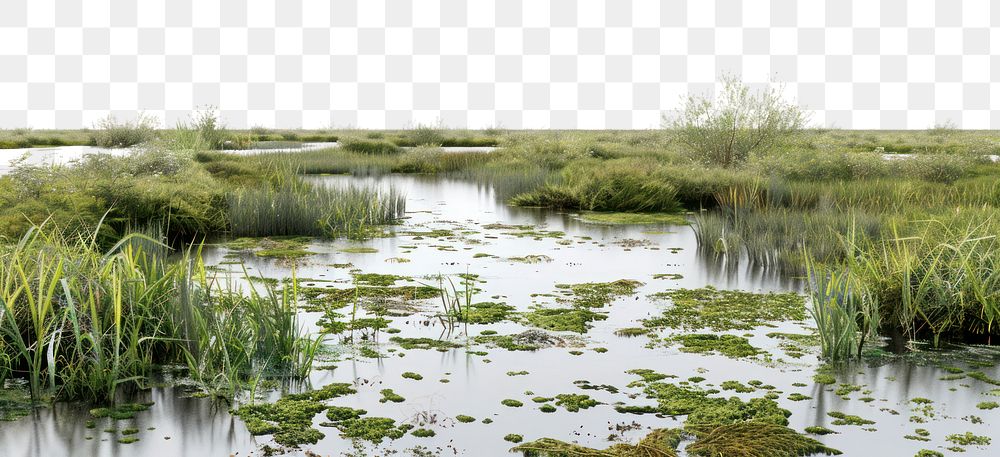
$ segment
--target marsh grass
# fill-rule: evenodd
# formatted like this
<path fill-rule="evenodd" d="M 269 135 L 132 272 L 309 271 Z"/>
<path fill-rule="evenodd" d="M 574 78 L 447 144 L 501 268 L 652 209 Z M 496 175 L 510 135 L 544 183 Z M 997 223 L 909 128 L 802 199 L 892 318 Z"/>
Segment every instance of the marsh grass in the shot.
<path fill-rule="evenodd" d="M 383 192 L 367 187 L 351 187 L 343 189 L 311 185 L 295 179 L 276 188 L 264 187 L 237 190 L 228 196 L 229 219 L 232 233 L 237 236 L 287 236 L 291 235 L 364 237 L 377 226 L 395 223 L 405 213 L 405 197 L 394 190 Z"/>
<path fill-rule="evenodd" d="M 209 388 L 232 393 L 249 383 L 259 370 L 274 376 L 305 376 L 318 346 L 318 339 L 305 338 L 299 329 L 294 308 L 294 292 L 243 295 L 233 288 L 219 288 L 206 274 L 198 249 L 185 250 L 177 261 L 161 257 L 159 248 L 146 253 L 141 246 L 163 242 L 139 233 L 128 234 L 108 250 L 98 248 L 96 231 L 90 236 L 64 233 L 51 226 L 32 227 L 16 244 L 0 247 L 0 348 L 1 374 L 26 379 L 33 398 L 52 396 L 69 400 L 113 402 L 122 394 L 143 387 L 152 368 L 159 364 L 187 362 L 193 374 Z"/>

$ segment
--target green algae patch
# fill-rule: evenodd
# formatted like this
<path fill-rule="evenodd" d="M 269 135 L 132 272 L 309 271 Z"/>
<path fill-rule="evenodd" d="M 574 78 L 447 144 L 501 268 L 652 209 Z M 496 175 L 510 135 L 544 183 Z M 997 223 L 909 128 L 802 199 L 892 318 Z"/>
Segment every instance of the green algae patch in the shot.
<path fill-rule="evenodd" d="M 272 435 L 276 443 L 286 446 L 297 446 L 303 444 L 314 444 L 325 436 L 322 432 L 311 427 L 313 417 L 328 408 L 322 402 L 333 398 L 356 393 L 352 386 L 346 383 L 334 383 L 313 391 L 297 394 L 288 395 L 272 403 L 245 405 L 231 412 L 243 420 L 249 432 L 253 435 Z"/>
<path fill-rule="evenodd" d="M 505 374 L 508 376 L 520 376 L 527 375 L 530 373 L 527 371 L 522 370 L 520 371 L 509 371 Z"/>
<path fill-rule="evenodd" d="M 526 322 L 532 326 L 552 331 L 566 331 L 580 333 L 586 333 L 591 327 L 590 323 L 595 321 L 606 320 L 607 315 L 586 309 L 576 308 L 537 308 L 524 314 L 523 317 Z"/>
<path fill-rule="evenodd" d="M 405 398 L 397 394 L 391 389 L 383 389 L 379 393 L 383 396 L 379 401 L 381 403 L 393 402 L 394 403 L 400 403 L 405 402 Z"/>
<path fill-rule="evenodd" d="M 375 443 L 380 443 L 387 438 L 393 440 L 401 438 L 414 427 L 409 424 L 401 424 L 397 425 L 393 419 L 381 417 L 364 417 L 360 418 L 349 419 L 339 422 L 336 427 L 344 438 L 359 439 Z"/>
<path fill-rule="evenodd" d="M 306 303 L 304 307 L 307 311 L 319 311 L 342 308 L 354 303 L 357 299 L 370 299 L 374 301 L 395 299 L 405 301 L 422 300 L 439 297 L 440 289 L 428 286 L 402 286 L 390 287 L 368 286 L 359 286 L 352 288 L 335 288 L 305 287 L 299 288 L 299 293 Z"/>
<path fill-rule="evenodd" d="M 422 428 L 417 429 L 412 431 L 411 434 L 412 436 L 423 438 L 436 436 L 436 432 L 434 430 Z"/>
<path fill-rule="evenodd" d="M 513 306 L 497 302 L 481 302 L 471 304 L 455 316 L 459 322 L 464 322 L 476 324 L 491 324 L 507 320 L 513 315 L 516 308 Z"/>
<path fill-rule="evenodd" d="M 404 349 L 425 349 L 446 350 L 463 347 L 460 344 L 450 341 L 436 339 L 423 337 L 419 338 L 391 337 L 389 341 L 397 344 Z"/>
<path fill-rule="evenodd" d="M 389 286 L 393 286 L 396 282 L 401 281 L 409 280 L 410 278 L 403 276 L 391 274 L 367 273 L 358 273 L 353 275 L 356 284 L 360 285 L 384 287 Z"/>
<path fill-rule="evenodd" d="M 463 423 L 469 423 L 477 421 L 474 417 L 466 415 L 459 415 L 455 416 L 455 418 L 458 422 Z"/>
<path fill-rule="evenodd" d="M 502 438 L 506 441 L 514 443 L 519 443 L 523 441 L 523 436 L 519 434 L 509 434 Z"/>
<path fill-rule="evenodd" d="M 750 393 L 755 391 L 755 388 L 744 384 L 738 381 L 732 380 L 728 380 L 721 383 L 720 386 L 723 390 L 730 390 L 734 391 L 738 393 Z"/>
<path fill-rule="evenodd" d="M 518 445 L 509 451 L 514 452 L 519 452 L 525 455 L 538 456 L 560 457 L 564 456 L 585 457 L 677 457 L 677 448 L 682 438 L 682 431 L 675 429 L 655 429 L 636 444 L 619 443 L 602 450 L 595 449 L 550 438 L 545 438 Z"/>
<path fill-rule="evenodd" d="M 127 403 L 109 407 L 96 408 L 89 411 L 90 415 L 95 418 L 103 418 L 108 417 L 115 420 L 124 420 L 134 418 L 137 412 L 145 411 L 149 409 L 153 403 Z"/>
<path fill-rule="evenodd" d="M 569 284 L 557 284 L 555 288 L 560 289 L 569 297 L 562 301 L 568 301 L 577 307 L 594 308 L 600 308 L 609 304 L 618 297 L 634 295 L 637 288 L 643 286 L 641 282 L 628 279 L 620 279 L 613 282 Z"/>
<path fill-rule="evenodd" d="M 764 352 L 748 343 L 750 342 L 745 338 L 733 335 L 701 334 L 682 334 L 670 338 L 665 341 L 681 343 L 680 351 L 688 353 L 710 354 L 715 353 L 720 354 L 730 358 L 742 358 L 753 357 Z"/>
<path fill-rule="evenodd" d="M 377 253 L 379 249 L 368 247 L 348 247 L 346 248 L 337 249 L 339 252 L 348 253 L 360 254 L 373 253 Z"/>
<path fill-rule="evenodd" d="M 137 437 L 133 436 L 127 436 L 120 438 L 116 441 L 121 444 L 131 444 L 139 441 L 141 440 Z"/>
<path fill-rule="evenodd" d="M 259 257 L 286 259 L 295 259 L 315 254 L 305 249 L 312 240 L 307 237 L 272 237 L 268 238 L 239 238 L 226 244 L 226 247 L 231 250 L 244 251 L 248 251 Z"/>
<path fill-rule="evenodd" d="M 327 409 L 326 414 L 327 419 L 332 422 L 339 422 L 351 419 L 356 419 L 367 414 L 367 411 L 362 409 L 356 409 L 348 407 L 336 406 L 332 406 Z"/>
<path fill-rule="evenodd" d="M 991 444 L 991 437 L 976 435 L 970 432 L 967 432 L 963 434 L 951 434 L 946 436 L 945 440 L 957 445 L 964 446 L 974 445 L 981 446 L 985 446 Z"/>
<path fill-rule="evenodd" d="M 405 372 L 400 375 L 404 378 L 409 379 L 416 380 L 418 381 L 423 379 L 423 376 L 417 373 L 413 372 Z"/>
<path fill-rule="evenodd" d="M 920 449 L 915 455 L 915 457 L 945 457 L 941 452 L 925 449 Z"/>
<path fill-rule="evenodd" d="M 809 426 L 804 429 L 806 433 L 817 435 L 823 435 L 834 434 L 839 433 L 835 431 L 822 426 Z"/>
<path fill-rule="evenodd" d="M 720 290 L 710 286 L 698 289 L 680 289 L 654 294 L 650 298 L 672 301 L 673 305 L 665 310 L 661 316 L 643 321 L 643 325 L 650 328 L 661 327 L 691 330 L 710 329 L 714 331 L 748 330 L 777 321 L 802 320 L 806 318 L 806 310 L 803 297 L 794 293 L 772 293 L 760 294 L 735 290 Z"/>
<path fill-rule="evenodd" d="M 688 455 L 703 457 L 730 456 L 749 456 L 794 457 L 817 454 L 840 455 L 840 451 L 826 446 L 814 439 L 799 433 L 785 426 L 767 423 L 751 422 L 744 422 L 717 426 L 704 427 L 694 430 L 698 437 L 694 442 L 685 448 Z M 689 426 L 686 431 L 694 431 Z"/>
<path fill-rule="evenodd" d="M 523 406 L 523 402 L 513 399 L 505 399 L 500 402 L 500 403 L 505 406 L 512 407 L 521 407 Z"/>
<path fill-rule="evenodd" d="M 1000 403 L 993 401 L 989 401 L 987 402 L 981 402 L 976 405 L 977 408 L 981 410 L 991 410 L 1000 407 Z"/>
<path fill-rule="evenodd" d="M 582 221 L 591 223 L 615 225 L 650 225 L 654 224 L 677 225 L 686 225 L 687 221 L 682 214 L 668 213 L 634 213 L 612 212 L 583 212 L 579 217 Z"/>
<path fill-rule="evenodd" d="M 648 328 L 640 327 L 628 327 L 615 330 L 614 335 L 621 337 L 634 337 L 649 334 L 652 330 Z"/>
<path fill-rule="evenodd" d="M 556 406 L 560 406 L 570 412 L 577 412 L 582 409 L 588 409 L 601 403 L 593 399 L 590 396 L 582 394 L 560 394 L 556 396 Z"/>
<path fill-rule="evenodd" d="M 829 412 L 826 415 L 835 419 L 831 424 L 836 425 L 851 425 L 858 426 L 875 424 L 875 422 L 855 415 L 850 415 L 837 411 Z"/>
<path fill-rule="evenodd" d="M 4 388 L 0 384 L 0 421 L 14 421 L 31 413 L 34 407 L 30 394 L 27 389 L 19 386 L 18 387 Z"/>

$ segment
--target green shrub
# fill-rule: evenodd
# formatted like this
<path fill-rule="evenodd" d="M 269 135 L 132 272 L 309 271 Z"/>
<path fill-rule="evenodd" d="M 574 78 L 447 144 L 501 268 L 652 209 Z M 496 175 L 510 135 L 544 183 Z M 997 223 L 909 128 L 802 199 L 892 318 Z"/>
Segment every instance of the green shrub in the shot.
<path fill-rule="evenodd" d="M 780 89 L 772 88 L 756 93 L 734 76 L 727 76 L 722 79 L 722 91 L 713 99 L 699 95 L 689 95 L 684 102 L 676 119 L 665 123 L 671 128 L 677 141 L 689 150 L 693 157 L 704 163 L 727 167 L 739 165 L 746 162 L 753 154 L 771 148 L 804 125 L 805 115 L 798 106 L 783 100 Z"/>
<path fill-rule="evenodd" d="M 108 148 L 115 148 L 128 147 L 152 140 L 155 136 L 155 121 L 140 113 L 133 121 L 118 122 L 114 116 L 110 115 L 97 123 L 97 129 L 93 134 L 93 141 L 98 146 Z"/>

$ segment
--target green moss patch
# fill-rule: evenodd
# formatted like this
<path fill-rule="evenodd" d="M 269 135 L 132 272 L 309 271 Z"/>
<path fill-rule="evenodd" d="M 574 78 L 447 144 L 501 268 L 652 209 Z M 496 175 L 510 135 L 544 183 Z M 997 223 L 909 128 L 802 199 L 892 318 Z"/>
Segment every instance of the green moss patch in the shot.
<path fill-rule="evenodd" d="M 405 398 L 397 394 L 391 389 L 384 389 L 380 391 L 382 398 L 378 401 L 381 403 L 391 402 L 396 403 L 400 403 L 405 402 Z"/>
<path fill-rule="evenodd" d="M 606 449 L 600 450 L 549 438 L 544 438 L 519 445 L 511 449 L 512 452 L 519 452 L 525 455 L 554 457 L 560 456 L 599 457 L 622 457 L 633 456 L 656 457 L 677 457 L 676 449 L 682 439 L 682 431 L 675 429 L 656 429 L 651 432 L 638 443 L 634 444 L 618 443 Z"/>
<path fill-rule="evenodd" d="M 705 354 L 717 353 L 732 358 L 740 358 L 753 357 L 764 352 L 748 343 L 748 339 L 734 335 L 702 334 L 682 334 L 670 338 L 666 341 L 681 343 L 681 352 Z"/>
<path fill-rule="evenodd" d="M 401 438 L 414 427 L 409 424 L 401 424 L 397 425 L 393 419 L 381 417 L 364 417 L 360 418 L 348 419 L 335 425 L 341 433 L 341 436 L 345 438 L 366 440 L 375 443 L 380 443 L 387 438 L 392 440 Z"/>
<path fill-rule="evenodd" d="M 814 439 L 799 433 L 785 426 L 767 423 L 743 422 L 706 428 L 705 426 L 697 431 L 698 437 L 696 441 L 685 448 L 689 455 L 704 457 L 729 456 L 750 456 L 793 457 L 816 454 L 839 455 L 840 451 L 826 446 Z"/>
<path fill-rule="evenodd" d="M 491 324 L 503 321 L 509 319 L 516 309 L 515 307 L 504 303 L 494 302 L 482 302 L 471 304 L 468 309 L 464 309 L 455 317 L 461 322 L 465 322 L 477 324 Z"/>
<path fill-rule="evenodd" d="M 462 345 L 451 341 L 441 340 L 430 338 L 415 338 L 391 337 L 390 342 L 396 343 L 401 347 L 408 350 L 413 349 L 428 349 L 445 350 L 462 347 Z"/>
<path fill-rule="evenodd" d="M 591 398 L 590 396 L 582 394 L 560 394 L 556 396 L 556 406 L 560 406 L 570 412 L 577 412 L 582 409 L 588 409 L 600 404 L 597 400 Z"/>
<path fill-rule="evenodd" d="M 328 408 L 322 402 L 329 399 L 356 393 L 352 386 L 346 383 L 334 383 L 314 391 L 286 396 L 273 403 L 245 405 L 231 412 L 243 420 L 249 432 L 253 435 L 272 435 L 276 443 L 286 446 L 297 446 L 303 444 L 314 444 L 326 435 L 311 426 L 315 415 Z"/>
<path fill-rule="evenodd" d="M 858 426 L 875 424 L 875 422 L 855 415 L 850 415 L 837 411 L 827 413 L 828 416 L 836 419 L 830 423 L 834 425 L 851 425 Z"/>
<path fill-rule="evenodd" d="M 400 375 L 404 378 L 408 379 L 417 380 L 422 380 L 423 376 L 417 373 L 413 372 L 405 372 Z"/>
<path fill-rule="evenodd" d="M 115 420 L 124 420 L 134 418 L 137 412 L 145 411 L 149 409 L 153 403 L 127 403 L 110 407 L 106 407 L 91 409 L 89 412 L 92 417 L 99 418 L 109 417 Z"/>
<path fill-rule="evenodd" d="M 612 212 L 585 212 L 580 215 L 581 220 L 592 223 L 617 225 L 621 224 L 636 225 L 664 224 L 675 225 L 683 225 L 687 223 L 685 218 L 682 214 L 664 213 L 634 213 Z"/>
<path fill-rule="evenodd" d="M 606 306 L 619 297 L 633 295 L 638 287 L 644 285 L 641 282 L 627 279 L 621 279 L 612 282 L 594 283 L 566 284 L 557 284 L 555 287 L 562 290 L 563 294 L 567 296 L 567 300 L 575 306 L 589 308 L 598 308 Z"/>
<path fill-rule="evenodd" d="M 591 322 L 607 319 L 607 315 L 586 309 L 576 308 L 537 308 L 523 315 L 524 320 L 530 325 L 552 331 L 567 331 L 579 333 L 586 333 L 591 326 Z"/>
<path fill-rule="evenodd" d="M 669 299 L 674 305 L 665 310 L 661 316 L 643 321 L 644 327 L 657 327 L 680 328 L 688 330 L 710 329 L 714 331 L 749 330 L 775 321 L 802 320 L 807 316 L 803 298 L 795 293 L 776 293 L 758 294 L 749 292 L 732 290 L 720 290 L 710 287 L 696 289 L 681 289 L 654 294 L 650 298 L 659 299 Z"/>

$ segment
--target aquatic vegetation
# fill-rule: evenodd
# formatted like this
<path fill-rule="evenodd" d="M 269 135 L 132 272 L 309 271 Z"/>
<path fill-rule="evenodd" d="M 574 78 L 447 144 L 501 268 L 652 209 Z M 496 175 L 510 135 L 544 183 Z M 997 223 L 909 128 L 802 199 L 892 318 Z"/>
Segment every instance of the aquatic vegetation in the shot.
<path fill-rule="evenodd" d="M 816 440 L 801 434 L 783 425 L 753 422 L 741 422 L 698 429 L 698 439 L 685 448 L 689 455 L 706 457 L 725 456 L 759 456 L 792 457 L 815 454 L 840 455 L 840 451 L 826 446 Z M 686 430 L 692 430 L 689 426 Z"/>
<path fill-rule="evenodd" d="M 530 325 L 552 331 L 566 331 L 580 333 L 585 333 L 589 330 L 591 322 L 608 319 L 606 314 L 579 308 L 536 308 L 531 311 L 524 313 L 521 317 Z"/>
<path fill-rule="evenodd" d="M 631 327 L 619 329 L 614 332 L 616 336 L 627 337 L 631 337 L 644 335 L 650 333 L 652 329 L 640 327 Z"/>
<path fill-rule="evenodd" d="M 474 417 L 466 415 L 459 415 L 455 416 L 455 418 L 458 422 L 465 423 L 469 423 L 477 421 Z"/>
<path fill-rule="evenodd" d="M 258 239 L 245 237 L 231 241 L 225 245 L 230 249 L 248 251 L 259 257 L 268 257 L 284 259 L 295 259 L 315 254 L 307 250 L 306 247 L 312 240 L 306 237 L 282 237 L 262 238 Z"/>
<path fill-rule="evenodd" d="M 552 413 L 558 410 L 557 409 L 556 407 L 550 404 L 544 404 L 539 407 L 540 411 L 544 413 Z"/>
<path fill-rule="evenodd" d="M 836 425 L 853 425 L 858 426 L 875 424 L 875 422 L 855 415 L 850 415 L 837 411 L 832 411 L 827 413 L 828 416 L 836 419 L 830 423 Z"/>
<path fill-rule="evenodd" d="M 528 371 L 522 370 L 520 371 L 510 371 L 506 372 L 507 376 L 519 376 L 528 375 L 529 373 Z"/>
<path fill-rule="evenodd" d="M 345 438 L 360 439 L 376 443 L 380 443 L 387 438 L 393 440 L 401 438 L 414 427 L 409 424 L 401 424 L 397 425 L 393 419 L 381 417 L 364 417 L 347 419 L 337 423 L 336 428 L 341 432 L 341 436 Z"/>
<path fill-rule="evenodd" d="M 598 402 L 587 395 L 577 394 L 558 394 L 556 397 L 556 406 L 561 406 L 570 412 L 577 412 L 581 409 L 588 409 L 601 403 Z"/>
<path fill-rule="evenodd" d="M 953 434 L 947 435 L 945 439 L 949 442 L 962 446 L 974 445 L 981 446 L 989 445 L 991 442 L 991 438 L 986 436 L 975 435 L 970 432 L 967 432 L 963 434 Z"/>
<path fill-rule="evenodd" d="M 609 304 L 618 297 L 633 295 L 638 287 L 644 285 L 641 282 L 627 279 L 622 279 L 604 283 L 558 284 L 555 287 L 564 291 L 566 295 L 570 296 L 569 301 L 575 306 L 589 308 L 600 308 Z"/>
<path fill-rule="evenodd" d="M 728 380 L 721 383 L 720 386 L 723 390 L 730 390 L 734 391 L 738 393 L 747 393 L 754 392 L 756 389 L 753 387 L 745 385 L 738 381 L 732 380 Z"/>
<path fill-rule="evenodd" d="M 126 403 L 108 407 L 94 408 L 89 411 L 90 416 L 94 418 L 103 418 L 108 417 L 117 420 L 124 420 L 134 418 L 137 412 L 146 411 L 153 405 L 150 403 Z"/>
<path fill-rule="evenodd" d="M 71 237 L 46 228 L 31 229 L 16 246 L 0 246 L 0 300 L 0 332 L 4 336 L 0 350 L 27 376 L 29 391 L 36 397 L 57 389 L 62 398 L 108 402 L 119 389 L 140 388 L 154 363 L 187 363 L 196 381 L 221 394 L 243 387 L 261 368 L 270 371 L 273 376 L 302 376 L 308 373 L 320 338 L 302 336 L 292 304 L 295 300 L 295 290 L 286 290 L 279 294 L 265 283 L 262 290 L 241 291 L 213 284 L 206 274 L 198 250 L 189 250 L 168 261 L 168 249 L 159 240 L 137 232 L 126 236 L 105 251 L 96 243 L 97 231 L 90 236 Z M 47 361 L 52 356 L 62 361 L 51 372 Z"/>
<path fill-rule="evenodd" d="M 516 309 L 515 307 L 504 303 L 494 302 L 471 303 L 465 311 L 457 316 L 458 322 L 465 322 L 477 324 L 491 324 L 507 320 L 512 317 Z"/>
<path fill-rule="evenodd" d="M 412 431 L 411 434 L 416 437 L 424 438 L 428 437 L 432 437 L 436 435 L 436 431 L 429 429 L 419 428 Z"/>
<path fill-rule="evenodd" d="M 984 410 L 991 410 L 1000 407 L 1000 403 L 994 401 L 990 401 L 988 402 L 981 402 L 976 405 L 977 409 Z"/>
<path fill-rule="evenodd" d="M 278 188 L 264 187 L 239 189 L 228 196 L 228 217 L 232 233 L 237 236 L 270 236 L 293 235 L 366 237 L 377 226 L 395 223 L 405 212 L 405 197 L 392 190 L 384 192 L 375 189 L 354 187 L 342 189 L 310 185 L 293 177 Z"/>
<path fill-rule="evenodd" d="M 514 443 L 519 443 L 523 441 L 523 436 L 518 434 L 507 434 L 509 435 L 505 435 L 503 439 L 506 441 Z"/>
<path fill-rule="evenodd" d="M 397 403 L 401 403 L 405 401 L 405 398 L 397 394 L 391 389 L 383 389 L 380 391 L 382 398 L 378 401 L 381 403 L 392 402 Z"/>
<path fill-rule="evenodd" d="M 941 452 L 930 450 L 924 449 L 920 449 L 914 457 L 945 457 Z"/>
<path fill-rule="evenodd" d="M 339 422 L 351 419 L 356 419 L 367 414 L 367 411 L 362 409 L 356 409 L 348 407 L 336 406 L 330 406 L 326 412 L 327 419 L 332 422 Z"/>
<path fill-rule="evenodd" d="M 665 310 L 661 316 L 642 321 L 645 327 L 665 327 L 691 330 L 710 329 L 714 331 L 741 330 L 750 330 L 774 321 L 801 320 L 805 318 L 806 311 L 803 298 L 795 293 L 773 293 L 761 294 L 732 290 L 720 290 L 710 286 L 699 289 L 681 289 L 658 293 L 650 297 L 656 299 L 669 299 L 673 305 Z"/>
<path fill-rule="evenodd" d="M 505 399 L 501 401 L 502 405 L 510 407 L 519 407 L 523 406 L 523 402 L 513 399 Z"/>
<path fill-rule="evenodd" d="M 712 353 L 718 353 L 727 357 L 734 358 L 740 358 L 753 357 L 764 352 L 759 349 L 749 344 L 748 339 L 738 336 L 725 334 L 721 335 L 713 334 L 682 334 L 670 338 L 666 341 L 677 342 L 683 346 L 679 349 L 683 352 L 707 354 Z"/>
<path fill-rule="evenodd" d="M 525 455 L 554 457 L 559 456 L 602 457 L 632 456 L 663 457 L 674 457 L 678 456 L 676 449 L 682 438 L 682 431 L 675 429 L 657 429 L 652 431 L 636 444 L 619 443 L 603 450 L 599 450 L 557 440 L 550 438 L 544 438 L 519 445 L 511 449 L 512 452 L 520 452 Z"/>
<path fill-rule="evenodd" d="M 404 372 L 402 375 L 403 379 L 404 378 L 415 380 L 419 380 L 418 381 L 423 379 L 423 376 L 417 373 L 411 372 Z"/>
<path fill-rule="evenodd" d="M 655 224 L 674 225 L 683 225 L 687 223 L 685 217 L 679 214 L 663 213 L 612 213 L 590 212 L 585 212 L 580 215 L 580 219 L 586 222 L 605 224 L 649 225 Z"/>
<path fill-rule="evenodd" d="M 408 350 L 413 349 L 428 349 L 445 350 L 462 347 L 462 345 L 451 341 L 434 339 L 432 338 L 413 338 L 397 337 L 395 336 L 390 338 L 390 341 L 397 344 L 401 347 Z"/>
<path fill-rule="evenodd" d="M 804 429 L 806 433 L 818 435 L 836 434 L 837 432 L 822 426 L 809 426 Z"/>

